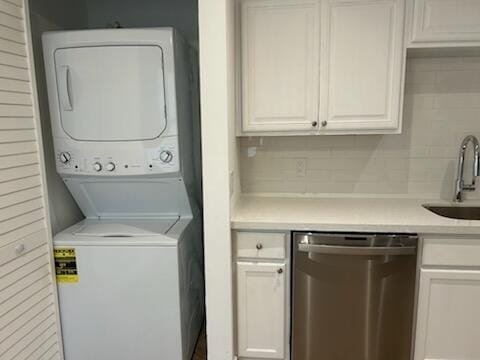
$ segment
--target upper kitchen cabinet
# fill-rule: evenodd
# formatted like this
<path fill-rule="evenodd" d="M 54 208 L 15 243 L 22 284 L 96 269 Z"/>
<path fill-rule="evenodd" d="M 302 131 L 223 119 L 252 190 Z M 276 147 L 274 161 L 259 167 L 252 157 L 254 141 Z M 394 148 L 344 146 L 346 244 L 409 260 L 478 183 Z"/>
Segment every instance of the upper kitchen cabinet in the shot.
<path fill-rule="evenodd" d="M 410 0 L 413 12 L 411 22 L 411 33 L 409 46 L 416 48 L 455 47 L 459 47 L 480 46 L 480 0 Z"/>
<path fill-rule="evenodd" d="M 325 47 L 321 57 L 320 98 L 319 112 L 320 116 L 320 131 L 327 133 L 395 133 L 400 131 L 402 107 L 405 52 L 403 44 L 405 4 L 403 0 L 330 0 L 326 2 L 327 8 L 324 18 L 324 41 Z"/>
<path fill-rule="evenodd" d="M 240 4 L 240 37 L 239 46 L 241 65 L 239 80 L 242 90 L 238 135 L 286 135 L 396 133 L 400 132 L 405 60 L 404 32 L 405 0 L 242 0 Z"/>
<path fill-rule="evenodd" d="M 319 39 L 320 35 L 319 22 L 319 5 L 317 1 L 287 0 L 246 0 L 241 3 L 241 42 L 242 74 L 242 131 L 247 132 L 299 131 L 307 131 L 315 128 L 317 119 Z"/>

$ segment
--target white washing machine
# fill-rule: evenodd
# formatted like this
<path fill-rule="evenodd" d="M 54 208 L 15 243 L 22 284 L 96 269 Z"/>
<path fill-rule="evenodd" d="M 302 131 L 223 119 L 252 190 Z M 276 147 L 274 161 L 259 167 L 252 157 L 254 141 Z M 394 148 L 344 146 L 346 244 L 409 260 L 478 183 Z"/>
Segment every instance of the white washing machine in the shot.
<path fill-rule="evenodd" d="M 63 249 L 74 249 L 78 277 L 74 283 L 58 283 L 65 356 L 66 360 L 129 360 L 190 359 L 203 317 L 203 291 L 202 270 L 198 261 L 203 253 L 199 241 L 192 241 L 202 229 L 191 219 L 173 218 L 150 220 L 126 220 L 116 219 L 111 221 L 87 220 L 73 226 L 56 236 L 54 245 L 57 251 Z"/>
<path fill-rule="evenodd" d="M 175 30 L 170 28 L 149 29 L 110 29 L 44 33 L 43 44 L 57 169 L 87 219 L 56 235 L 54 239 L 65 360 L 185 360 L 191 357 L 204 316 L 202 229 L 197 203 L 199 179 L 195 177 L 195 166 L 200 150 L 195 147 L 199 134 L 194 132 L 190 93 L 191 68 L 188 61 L 189 48 Z"/>

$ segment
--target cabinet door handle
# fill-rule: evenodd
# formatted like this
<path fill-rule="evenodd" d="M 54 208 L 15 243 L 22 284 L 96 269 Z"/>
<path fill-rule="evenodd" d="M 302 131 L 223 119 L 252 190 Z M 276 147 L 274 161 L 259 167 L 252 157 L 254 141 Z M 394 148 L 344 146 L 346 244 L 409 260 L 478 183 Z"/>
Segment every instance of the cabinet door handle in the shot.
<path fill-rule="evenodd" d="M 284 269 L 281 268 L 277 269 L 277 273 L 280 274 L 284 273 L 283 272 L 283 270 Z"/>
<path fill-rule="evenodd" d="M 259 250 L 263 249 L 263 245 L 261 243 L 257 243 L 256 245 L 256 249 Z"/>
<path fill-rule="evenodd" d="M 311 127 L 315 127 L 319 124 L 318 123 L 317 121 L 312 121 L 311 125 L 313 126 Z"/>
<path fill-rule="evenodd" d="M 325 119 L 324 121 L 321 122 L 321 126 L 324 127 L 326 127 L 328 123 Z"/>

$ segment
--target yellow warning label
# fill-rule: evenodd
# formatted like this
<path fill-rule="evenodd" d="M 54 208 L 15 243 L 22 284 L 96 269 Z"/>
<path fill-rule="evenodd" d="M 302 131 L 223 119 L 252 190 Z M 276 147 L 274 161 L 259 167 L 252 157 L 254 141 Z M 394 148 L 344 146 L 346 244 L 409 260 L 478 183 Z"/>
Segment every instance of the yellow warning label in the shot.
<path fill-rule="evenodd" d="M 79 279 L 78 280 L 78 276 L 75 248 L 54 248 L 54 255 L 56 274 L 56 279 L 58 283 L 77 283 Z"/>

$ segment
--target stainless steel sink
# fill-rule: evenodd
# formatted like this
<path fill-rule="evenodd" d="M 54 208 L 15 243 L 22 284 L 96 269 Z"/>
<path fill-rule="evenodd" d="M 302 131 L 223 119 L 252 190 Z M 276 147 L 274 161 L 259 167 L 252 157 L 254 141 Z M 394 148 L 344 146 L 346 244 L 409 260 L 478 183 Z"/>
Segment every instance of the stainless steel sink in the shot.
<path fill-rule="evenodd" d="M 453 205 L 450 206 L 446 205 L 442 206 L 436 205 L 423 205 L 423 207 L 432 212 L 438 215 L 445 217 L 454 219 L 471 220 L 480 220 L 480 206 L 465 206 L 457 205 L 459 206 Z"/>

